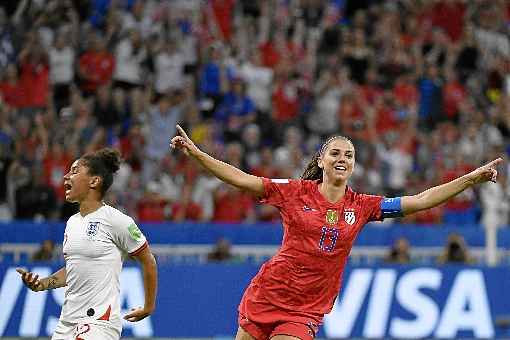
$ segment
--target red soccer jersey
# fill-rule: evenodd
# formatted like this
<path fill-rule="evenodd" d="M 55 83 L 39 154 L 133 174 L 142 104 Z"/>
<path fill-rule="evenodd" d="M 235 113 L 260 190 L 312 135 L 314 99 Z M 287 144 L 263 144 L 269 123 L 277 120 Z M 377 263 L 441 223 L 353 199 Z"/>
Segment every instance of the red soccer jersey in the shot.
<path fill-rule="evenodd" d="M 344 268 L 356 237 L 367 222 L 382 219 L 381 201 L 383 197 L 356 193 L 348 187 L 343 199 L 334 204 L 327 201 L 318 190 L 318 182 L 306 180 L 271 180 L 264 178 L 264 195 L 261 202 L 275 206 L 280 210 L 284 231 L 282 245 L 278 253 L 262 266 L 259 272 L 251 282 L 251 286 L 256 286 L 263 292 L 265 300 L 281 308 L 310 313 L 324 314 L 330 311 L 339 292 Z"/>

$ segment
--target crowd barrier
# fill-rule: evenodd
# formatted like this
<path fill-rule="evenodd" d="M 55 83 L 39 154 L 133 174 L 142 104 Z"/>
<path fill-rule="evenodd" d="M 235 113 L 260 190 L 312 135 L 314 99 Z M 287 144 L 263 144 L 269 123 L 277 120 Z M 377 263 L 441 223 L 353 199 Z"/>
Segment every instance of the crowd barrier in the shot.
<path fill-rule="evenodd" d="M 280 224 L 217 224 L 207 223 L 203 224 L 189 223 L 162 223 L 160 224 L 141 224 L 140 227 L 151 243 L 175 245 L 180 244 L 213 244 L 220 238 L 227 238 L 232 244 L 247 245 L 279 245 L 282 238 L 282 228 Z M 406 237 L 412 246 L 421 247 L 443 246 L 446 242 L 448 235 L 453 232 L 460 233 L 465 239 L 468 245 L 474 247 L 483 247 L 485 243 L 485 231 L 480 225 L 431 225 L 433 226 L 371 223 L 365 227 L 356 241 L 356 246 L 389 246 L 399 237 Z M 58 244 L 62 242 L 65 227 L 65 223 L 43 223 L 18 222 L 0 224 L 0 243 L 39 243 L 46 239 L 51 239 Z M 498 233 L 498 247 L 510 248 L 510 228 L 499 228 Z"/>
<path fill-rule="evenodd" d="M 485 339 L 510 337 L 509 322 L 510 302 L 508 290 L 510 279 L 510 269 L 506 267 L 491 268 L 454 266 L 434 267 L 410 266 L 348 266 L 344 278 L 343 290 L 332 312 L 327 316 L 318 336 L 322 338 L 439 338 L 444 339 L 477 338 Z M 210 338 L 215 337 L 233 337 L 237 328 L 237 305 L 246 286 L 258 270 L 258 266 L 246 264 L 225 264 L 181 265 L 159 264 L 159 289 L 157 297 L 157 309 L 152 316 L 138 323 L 125 323 L 123 336 L 132 337 Z M 13 265 L 0 263 L 0 337 L 26 337 L 47 336 L 51 333 L 57 321 L 64 294 L 64 289 L 34 293 L 24 287 Z M 121 278 L 121 301 L 123 312 L 143 303 L 143 282 L 140 269 L 130 263 L 123 270 Z M 26 264 L 27 268 L 44 276 L 58 269 L 54 264 Z"/>

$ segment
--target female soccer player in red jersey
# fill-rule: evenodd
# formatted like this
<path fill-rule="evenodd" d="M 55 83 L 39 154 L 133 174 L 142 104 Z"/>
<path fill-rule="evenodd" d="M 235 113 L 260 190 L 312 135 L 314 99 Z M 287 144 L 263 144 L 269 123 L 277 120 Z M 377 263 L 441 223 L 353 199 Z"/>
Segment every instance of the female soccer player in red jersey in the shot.
<path fill-rule="evenodd" d="M 181 127 L 177 126 L 179 135 L 171 139 L 171 146 L 182 150 L 221 180 L 243 190 L 249 191 L 260 198 L 261 202 L 276 206 L 280 210 L 284 231 L 282 245 L 278 253 L 263 265 L 246 290 L 239 306 L 239 325 L 236 340 L 266 339 L 281 340 L 293 339 L 310 340 L 314 338 L 325 314 L 330 312 L 340 288 L 342 273 L 352 246 L 363 225 L 370 221 L 410 214 L 439 205 L 467 188 L 479 183 L 496 180 L 497 173 L 495 166 L 503 160 L 499 158 L 455 180 L 429 189 L 416 195 L 392 198 L 355 193 L 347 184 L 355 163 L 355 151 L 351 140 L 341 136 L 335 136 L 326 141 L 310 163 L 300 179 L 269 179 L 250 175 L 199 150 Z"/>

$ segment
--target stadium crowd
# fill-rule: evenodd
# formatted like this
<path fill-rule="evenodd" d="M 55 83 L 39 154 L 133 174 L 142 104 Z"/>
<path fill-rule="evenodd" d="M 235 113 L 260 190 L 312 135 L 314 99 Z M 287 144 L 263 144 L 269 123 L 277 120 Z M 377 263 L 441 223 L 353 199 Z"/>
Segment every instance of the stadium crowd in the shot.
<path fill-rule="evenodd" d="M 502 0 L 397 0 L 146 0 L 48 0 L 21 0 L 0 6 L 0 202 L 1 219 L 65 220 L 77 208 L 64 202 L 62 178 L 77 155 L 106 146 L 120 148 L 124 161 L 106 200 L 141 221 L 184 221 L 246 222 L 278 220 L 278 213 L 270 207 L 257 205 L 253 198 L 226 186 L 169 149 L 169 139 L 176 134 L 175 123 L 181 124 L 204 150 L 255 175 L 270 177 L 298 178 L 305 165 L 328 135 L 340 133 L 351 138 L 356 147 L 356 170 L 351 184 L 355 190 L 392 196 L 405 195 L 450 180 L 487 161 L 510 152 L 510 2 Z M 402 220 L 411 223 L 485 223 L 508 224 L 510 185 L 507 164 L 500 171 L 498 183 L 484 186 L 477 191 L 468 190 L 443 206 Z"/>

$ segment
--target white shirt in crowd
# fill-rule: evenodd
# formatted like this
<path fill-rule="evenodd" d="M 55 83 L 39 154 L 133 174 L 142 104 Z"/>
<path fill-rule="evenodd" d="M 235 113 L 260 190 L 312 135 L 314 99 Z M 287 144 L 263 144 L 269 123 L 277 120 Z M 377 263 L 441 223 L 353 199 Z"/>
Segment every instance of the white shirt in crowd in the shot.
<path fill-rule="evenodd" d="M 74 70 L 75 52 L 71 47 L 67 46 L 61 49 L 51 48 L 49 52 L 50 78 L 52 84 L 69 84 L 73 81 L 74 75 Z"/>
<path fill-rule="evenodd" d="M 66 286 L 65 298 L 60 317 L 60 321 L 72 323 L 85 322 L 93 324 L 100 324 L 114 328 L 121 331 L 122 321 L 120 311 L 120 276 L 123 260 L 127 254 L 135 255 L 147 246 L 146 238 L 138 228 L 133 219 L 114 208 L 105 204 L 97 210 L 85 216 L 78 213 L 70 217 L 66 226 L 63 245 L 66 273 Z"/>
<path fill-rule="evenodd" d="M 241 76 L 247 84 L 247 94 L 254 102 L 257 108 L 263 111 L 269 111 L 271 103 L 271 84 L 273 77 L 273 71 L 269 68 L 254 65 L 250 63 L 246 63 L 241 66 L 240 71 Z"/>
<path fill-rule="evenodd" d="M 156 56 L 155 61 L 155 87 L 157 92 L 162 93 L 171 90 L 182 88 L 184 84 L 184 67 L 186 60 L 181 52 L 175 51 L 174 53 L 170 54 L 165 51 L 163 51 Z"/>
<path fill-rule="evenodd" d="M 116 63 L 115 67 L 114 76 L 115 80 L 127 82 L 133 84 L 142 85 L 142 68 L 141 63 L 146 57 L 146 51 L 143 47 L 136 51 L 135 52 L 130 39 L 123 39 L 117 46 L 115 52 Z"/>

